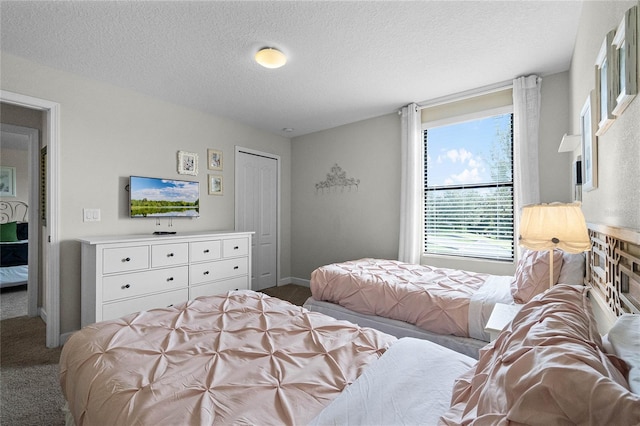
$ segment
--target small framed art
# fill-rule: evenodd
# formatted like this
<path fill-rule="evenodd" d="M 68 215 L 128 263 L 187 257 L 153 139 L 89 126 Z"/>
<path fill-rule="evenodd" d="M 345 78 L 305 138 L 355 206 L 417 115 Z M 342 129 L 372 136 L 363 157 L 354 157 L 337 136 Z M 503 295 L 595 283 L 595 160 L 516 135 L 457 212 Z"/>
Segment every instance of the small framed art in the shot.
<path fill-rule="evenodd" d="M 617 71 L 616 75 L 617 81 L 615 97 L 615 105 L 612 111 L 614 115 L 620 116 L 629 104 L 638 93 L 638 72 L 637 68 L 638 54 L 637 48 L 638 22 L 638 6 L 634 6 L 626 12 L 616 31 L 612 44 L 613 50 L 613 58 L 615 59 Z"/>
<path fill-rule="evenodd" d="M 590 191 L 597 188 L 597 138 L 595 134 L 596 126 L 594 108 L 596 98 L 595 91 L 592 90 L 581 111 L 580 117 L 580 121 L 582 137 L 582 166 L 583 170 L 582 177 L 582 189 L 586 191 Z"/>
<path fill-rule="evenodd" d="M 214 149 L 208 149 L 207 153 L 208 163 L 208 170 L 223 170 L 223 155 L 222 151 Z"/>
<path fill-rule="evenodd" d="M 615 106 L 617 91 L 617 73 L 616 64 L 617 62 L 613 56 L 613 39 L 615 34 L 615 30 L 611 30 L 606 36 L 596 60 L 595 70 L 596 90 L 597 99 L 596 106 L 597 127 L 596 136 L 602 136 L 615 120 L 613 112 Z"/>
<path fill-rule="evenodd" d="M 219 175 L 213 175 L 209 174 L 208 177 L 208 195 L 223 195 L 223 176 Z"/>
<path fill-rule="evenodd" d="M 192 175 L 197 176 L 198 172 L 198 154 L 184 151 L 178 151 L 178 174 Z"/>
<path fill-rule="evenodd" d="M 7 197 L 16 197 L 16 167 L 10 167 L 0 166 L 0 196 Z"/>

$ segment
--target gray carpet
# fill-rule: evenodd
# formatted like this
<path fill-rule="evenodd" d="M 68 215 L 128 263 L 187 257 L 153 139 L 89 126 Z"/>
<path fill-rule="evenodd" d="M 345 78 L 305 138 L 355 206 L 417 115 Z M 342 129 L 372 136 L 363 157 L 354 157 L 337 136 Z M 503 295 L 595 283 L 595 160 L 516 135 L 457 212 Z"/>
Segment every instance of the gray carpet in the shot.
<path fill-rule="evenodd" d="M 283 300 L 289 301 L 291 303 L 299 306 L 303 305 L 307 298 L 311 296 L 311 292 L 310 288 L 293 284 L 289 284 L 281 286 L 273 287 L 262 290 L 261 291 L 271 296 L 279 298 Z"/>
<path fill-rule="evenodd" d="M 0 425 L 49 425 L 53 426 L 64 425 L 64 414 L 62 410 L 64 401 L 58 380 L 58 365 L 61 348 L 48 349 L 45 344 L 46 326 L 39 317 L 21 316 L 0 321 L 0 391 L 1 395 Z"/>
<path fill-rule="evenodd" d="M 0 295 L 0 318 L 1 320 L 27 315 L 27 292 L 26 285 L 3 289 Z"/>

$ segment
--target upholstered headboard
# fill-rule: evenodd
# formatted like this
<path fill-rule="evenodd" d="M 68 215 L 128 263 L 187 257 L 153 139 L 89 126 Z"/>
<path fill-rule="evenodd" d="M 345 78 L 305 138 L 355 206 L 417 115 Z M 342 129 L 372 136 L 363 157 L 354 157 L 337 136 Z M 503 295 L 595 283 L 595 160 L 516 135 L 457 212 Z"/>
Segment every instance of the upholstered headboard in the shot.
<path fill-rule="evenodd" d="M 26 222 L 28 219 L 28 206 L 25 202 L 19 201 L 8 201 L 2 200 L 0 203 L 0 223 L 17 222 Z"/>
<path fill-rule="evenodd" d="M 604 318 L 598 318 L 598 322 L 604 324 L 612 324 L 617 316 L 627 313 L 640 314 L 640 232 L 632 229 L 589 223 L 588 227 L 592 246 L 591 251 L 587 253 L 585 284 L 592 286 L 591 295 L 592 299 L 599 307 Z"/>

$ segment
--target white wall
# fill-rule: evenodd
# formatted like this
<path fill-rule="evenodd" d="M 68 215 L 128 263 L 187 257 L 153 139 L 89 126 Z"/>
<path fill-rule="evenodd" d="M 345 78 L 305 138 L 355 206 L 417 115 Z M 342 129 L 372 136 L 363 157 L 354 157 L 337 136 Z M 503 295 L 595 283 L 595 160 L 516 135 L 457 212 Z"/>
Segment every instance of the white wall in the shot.
<path fill-rule="evenodd" d="M 22 201 L 29 204 L 29 169 L 28 165 L 29 155 L 29 150 L 11 149 L 2 147 L 2 149 L 0 149 L 1 165 L 7 167 L 14 167 L 16 175 L 16 197 L 0 197 L 1 200 L 8 201 Z"/>
<path fill-rule="evenodd" d="M 131 174 L 172 178 L 195 178 L 177 174 L 177 150 L 199 153 L 201 173 L 194 179 L 200 182 L 202 216 L 199 220 L 173 219 L 173 231 L 226 230 L 234 228 L 234 144 L 279 155 L 282 160 L 282 276 L 290 275 L 289 248 L 290 232 L 290 167 L 291 157 L 290 140 L 251 128 L 230 120 L 152 98 L 130 91 L 49 68 L 2 52 L 0 87 L 4 90 L 57 102 L 61 105 L 60 142 L 60 195 L 61 217 L 59 234 L 61 243 L 61 333 L 80 328 L 80 245 L 75 239 L 83 236 L 129 234 L 149 234 L 156 230 L 167 230 L 167 219 L 163 220 L 161 227 L 156 227 L 154 219 L 129 219 L 127 213 L 128 194 L 124 189 Z M 207 196 L 207 180 L 206 159 L 207 147 L 223 150 L 225 196 Z M 102 218 L 100 222 L 82 222 L 82 208 L 100 208 Z"/>
<path fill-rule="evenodd" d="M 598 187 L 592 191 L 583 192 L 583 211 L 588 222 L 597 223 L 640 230 L 640 191 L 638 187 L 640 180 L 640 101 L 637 96 L 624 112 L 598 140 Z M 609 31 L 617 27 L 627 9 L 639 3 L 635 1 L 620 1 L 616 2 L 604 1 L 584 2 L 577 41 L 570 69 L 571 87 L 571 128 L 574 134 L 580 134 L 580 112 L 591 90 L 595 88 L 595 61 L 605 36 Z M 581 153 L 576 150 L 574 158 Z"/>

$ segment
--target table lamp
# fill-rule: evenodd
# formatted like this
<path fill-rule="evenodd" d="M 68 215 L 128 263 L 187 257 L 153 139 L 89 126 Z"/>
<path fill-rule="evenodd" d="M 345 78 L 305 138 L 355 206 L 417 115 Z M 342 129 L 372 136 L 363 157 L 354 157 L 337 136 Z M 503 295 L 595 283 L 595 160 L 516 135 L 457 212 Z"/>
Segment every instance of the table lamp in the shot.
<path fill-rule="evenodd" d="M 553 287 L 553 250 L 557 248 L 569 253 L 577 254 L 591 249 L 591 243 L 588 233 L 584 216 L 579 202 L 566 204 L 562 203 L 538 204 L 523 207 L 520 223 L 519 245 L 528 249 L 536 251 L 549 251 L 550 279 L 549 287 Z"/>

